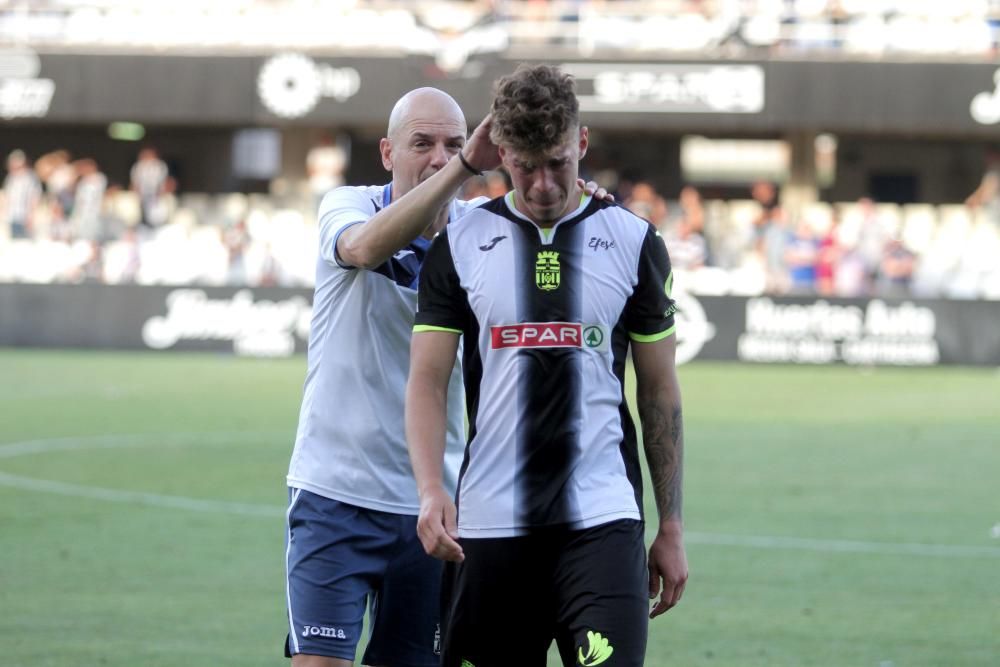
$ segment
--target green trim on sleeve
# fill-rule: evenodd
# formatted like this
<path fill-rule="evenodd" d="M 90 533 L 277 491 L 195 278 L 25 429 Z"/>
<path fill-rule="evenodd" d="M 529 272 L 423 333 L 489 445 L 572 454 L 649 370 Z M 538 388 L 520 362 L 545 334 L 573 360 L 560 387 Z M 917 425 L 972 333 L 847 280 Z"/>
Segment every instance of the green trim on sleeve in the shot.
<path fill-rule="evenodd" d="M 635 342 L 646 343 L 655 342 L 666 338 L 675 333 L 676 324 L 665 331 L 649 335 L 638 334 L 630 332 L 628 334 L 630 339 Z"/>
<path fill-rule="evenodd" d="M 458 335 L 462 335 L 463 331 L 445 327 L 440 327 L 428 325 L 414 325 L 413 329 L 413 333 L 426 332 L 442 332 L 453 333 Z"/>

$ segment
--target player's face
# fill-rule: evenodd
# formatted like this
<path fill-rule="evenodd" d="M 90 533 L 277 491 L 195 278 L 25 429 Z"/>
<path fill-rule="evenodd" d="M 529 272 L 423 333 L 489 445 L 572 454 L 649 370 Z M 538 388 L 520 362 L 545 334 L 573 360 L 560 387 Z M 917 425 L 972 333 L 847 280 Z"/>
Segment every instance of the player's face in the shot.
<path fill-rule="evenodd" d="M 465 120 L 452 113 L 450 108 L 434 105 L 430 105 L 411 113 L 393 136 L 381 141 L 383 165 L 393 173 L 393 199 L 401 197 L 438 171 L 464 147 L 466 140 Z"/>
<path fill-rule="evenodd" d="M 555 147 L 546 151 L 524 152 L 501 146 L 500 151 L 501 160 L 511 177 L 515 192 L 515 203 L 520 211 L 539 224 L 553 223 L 571 211 L 578 205 L 581 192 L 577 185 L 579 161 L 585 154 L 588 142 L 587 128 L 583 127 L 569 132 L 565 140 Z"/>

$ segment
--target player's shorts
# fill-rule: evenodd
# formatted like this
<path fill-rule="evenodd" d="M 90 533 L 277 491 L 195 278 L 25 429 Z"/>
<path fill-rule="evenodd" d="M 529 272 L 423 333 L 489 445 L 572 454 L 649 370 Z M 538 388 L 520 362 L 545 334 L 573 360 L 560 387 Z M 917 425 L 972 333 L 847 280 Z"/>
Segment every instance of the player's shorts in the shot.
<path fill-rule="evenodd" d="M 443 667 L 492 667 L 496 666 L 545 667 L 547 651 L 554 637 L 564 665 L 643 666 L 648 628 L 648 578 L 642 521 L 620 520 L 583 530 L 549 529 L 521 537 L 460 540 L 465 556 L 463 563 L 448 563 L 445 568 L 443 605 L 442 660 Z"/>
<path fill-rule="evenodd" d="M 299 489 L 290 489 L 286 559 L 288 616 L 290 629 L 285 648 L 286 657 L 299 653 L 354 660 L 362 629 L 366 605 L 370 605 L 370 635 L 363 663 L 371 665 L 402 665 L 436 667 L 439 663 L 439 626 L 441 562 L 426 555 L 416 534 L 416 516 L 387 513 L 346 504 Z"/>

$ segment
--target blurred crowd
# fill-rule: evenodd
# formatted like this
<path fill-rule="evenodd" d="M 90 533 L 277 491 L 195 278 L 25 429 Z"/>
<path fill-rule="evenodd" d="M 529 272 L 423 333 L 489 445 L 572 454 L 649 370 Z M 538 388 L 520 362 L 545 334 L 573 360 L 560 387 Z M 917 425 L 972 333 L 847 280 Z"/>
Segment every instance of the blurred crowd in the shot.
<path fill-rule="evenodd" d="M 310 154 L 306 181 L 300 195 L 178 193 L 170 171 L 153 146 L 140 150 L 126 186 L 111 184 L 92 158 L 75 158 L 63 149 L 39 157 L 32 163 L 20 149 L 8 155 L 0 207 L 0 281 L 279 286 L 312 285 L 317 232 L 315 213 L 320 194 L 342 181 L 345 155 L 328 139 Z M 632 182 L 602 173 L 600 181 L 614 190 L 618 201 L 656 226 L 670 253 L 680 287 L 699 294 L 801 294 L 844 297 L 903 296 L 1000 299 L 1000 269 L 994 259 L 1000 255 L 1000 159 L 995 159 L 967 201 L 948 205 L 878 203 L 866 198 L 853 202 L 815 202 L 790 210 L 782 204 L 778 185 L 763 180 L 751 185 L 743 198 L 705 201 L 696 186 L 686 185 L 672 199 L 645 181 Z M 466 182 L 463 197 L 499 197 L 510 189 L 505 173 L 492 172 Z"/>
<path fill-rule="evenodd" d="M 76 46 L 180 48 L 337 48 L 403 51 L 435 55 L 441 67 L 461 68 L 469 54 L 536 45 L 568 48 L 587 54 L 593 50 L 739 52 L 762 49 L 771 54 L 828 51 L 872 55 L 896 53 L 994 55 L 1000 43 L 1000 0 L 663 0 L 337 0 L 230 0 L 213 3 L 151 3 L 138 0 L 48 0 L 30 3 L 0 3 L 0 42 L 46 46 Z"/>
<path fill-rule="evenodd" d="M 307 218 L 314 202 L 303 200 L 299 210 L 275 211 L 278 200 L 261 194 L 251 207 L 251 195 L 239 193 L 215 196 L 198 193 L 178 194 L 176 182 L 154 146 L 142 148 L 130 170 L 128 184 L 111 183 L 94 158 L 74 158 L 68 150 L 61 149 L 42 155 L 32 162 L 22 150 L 15 150 L 6 157 L 6 172 L 0 197 L 0 282 L 81 282 L 161 284 L 302 285 L 311 283 L 311 260 L 306 261 L 308 272 L 300 266 L 309 252 Z M 285 262 L 294 268 L 283 274 L 274 246 L 301 247 Z M 284 242 L 271 243 L 271 237 L 283 236 Z M 283 234 L 277 234 L 275 224 L 283 225 Z"/>
<path fill-rule="evenodd" d="M 971 196 L 967 202 L 952 205 L 904 204 L 879 204 L 866 197 L 854 202 L 805 204 L 792 211 L 782 205 L 776 185 L 762 180 L 752 185 L 746 199 L 704 202 L 695 186 L 683 187 L 676 201 L 668 202 L 646 183 L 636 183 L 624 196 L 626 206 L 646 217 L 660 229 L 679 275 L 678 284 L 696 293 L 799 294 L 846 297 L 905 296 L 964 298 L 1000 298 L 1000 272 L 992 259 L 1000 249 L 1000 217 L 996 208 L 996 192 L 988 203 Z"/>
<path fill-rule="evenodd" d="M 616 200 L 657 227 L 668 249 L 679 287 L 701 294 L 792 294 L 848 297 L 905 296 L 1000 299 L 1000 269 L 994 259 L 1000 255 L 1000 161 L 994 161 L 980 185 L 965 202 L 947 205 L 877 203 L 868 198 L 842 203 L 815 202 L 791 211 L 781 204 L 778 185 L 765 181 L 754 182 L 743 199 L 704 201 L 698 188 L 688 184 L 672 199 L 667 198 L 646 181 L 617 183 Z M 494 197 L 507 190 L 504 174 L 494 173 L 468 183 L 464 195 Z"/>

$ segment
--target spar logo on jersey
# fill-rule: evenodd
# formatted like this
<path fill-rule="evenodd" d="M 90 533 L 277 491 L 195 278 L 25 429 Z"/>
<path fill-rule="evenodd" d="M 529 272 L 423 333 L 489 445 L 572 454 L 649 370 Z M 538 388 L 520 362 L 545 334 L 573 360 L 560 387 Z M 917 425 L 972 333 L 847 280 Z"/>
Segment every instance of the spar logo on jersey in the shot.
<path fill-rule="evenodd" d="M 582 325 L 578 323 L 550 322 L 552 323 L 530 323 L 511 325 L 495 326 L 491 327 L 491 349 L 499 349 L 515 347 L 520 348 L 579 348 L 583 345 Z"/>
<path fill-rule="evenodd" d="M 550 322 L 546 323 L 529 323 L 495 326 L 491 327 L 491 349 L 518 348 L 586 348 L 605 352 L 609 346 L 608 330 L 601 325 L 560 322 Z"/>
<path fill-rule="evenodd" d="M 541 251 L 537 254 L 535 267 L 536 279 L 536 286 L 543 291 L 551 291 L 557 289 L 560 285 L 561 278 L 560 273 L 561 267 L 558 259 L 559 253 L 555 251 Z"/>

